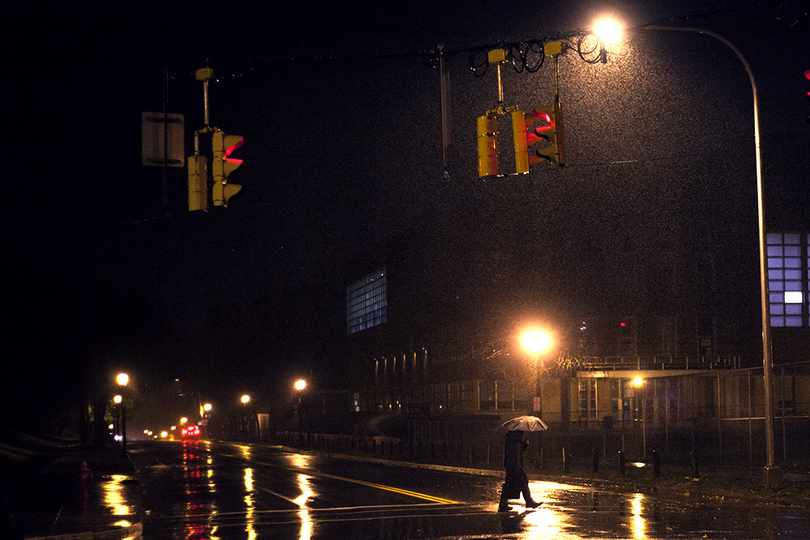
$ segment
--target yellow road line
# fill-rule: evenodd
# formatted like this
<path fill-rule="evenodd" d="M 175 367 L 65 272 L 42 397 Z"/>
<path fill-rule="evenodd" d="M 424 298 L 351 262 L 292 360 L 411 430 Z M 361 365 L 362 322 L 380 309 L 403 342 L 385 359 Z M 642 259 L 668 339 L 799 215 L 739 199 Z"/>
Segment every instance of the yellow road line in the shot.
<path fill-rule="evenodd" d="M 291 471 L 316 477 L 323 477 L 353 483 L 365 486 L 388 491 L 405 495 L 441 504 L 458 504 L 458 502 L 451 500 L 403 489 L 350 478 L 337 476 L 305 469 L 292 467 L 285 467 L 267 463 L 260 463 L 256 463 L 272 467 L 281 468 Z M 223 455 L 228 455 L 231 457 L 241 457 L 233 455 L 223 453 Z"/>
<path fill-rule="evenodd" d="M 301 469 L 297 471 L 307 474 L 354 483 L 374 488 L 393 492 L 442 504 L 457 504 L 457 501 L 446 499 L 412 491 L 355 479 L 337 476 L 324 473 L 318 473 Z"/>

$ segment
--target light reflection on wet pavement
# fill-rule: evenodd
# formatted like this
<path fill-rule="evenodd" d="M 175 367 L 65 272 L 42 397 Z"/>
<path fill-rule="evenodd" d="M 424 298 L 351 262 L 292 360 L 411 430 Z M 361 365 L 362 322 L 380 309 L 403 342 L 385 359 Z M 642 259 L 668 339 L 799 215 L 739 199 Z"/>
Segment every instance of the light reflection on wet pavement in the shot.
<path fill-rule="evenodd" d="M 453 472 L 398 467 L 278 451 L 268 448 L 193 442 L 154 447 L 159 464 L 144 476 L 144 507 L 150 511 L 143 528 L 145 539 L 194 538 L 364 539 L 495 538 L 523 539 L 608 538 L 648 539 L 667 538 L 732 538 L 736 540 L 770 538 L 810 538 L 810 513 L 807 509 L 712 501 L 673 500 L 640 494 L 622 494 L 551 482 L 531 482 L 532 493 L 544 504 L 536 509 L 525 509 L 522 503 L 514 500 L 512 512 L 496 512 L 501 479 L 497 476 L 466 475 Z"/>

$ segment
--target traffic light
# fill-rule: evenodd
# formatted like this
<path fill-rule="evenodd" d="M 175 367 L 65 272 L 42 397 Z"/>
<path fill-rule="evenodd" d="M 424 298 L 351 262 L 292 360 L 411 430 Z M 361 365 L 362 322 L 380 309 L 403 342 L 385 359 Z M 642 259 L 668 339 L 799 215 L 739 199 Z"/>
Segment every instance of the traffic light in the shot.
<path fill-rule="evenodd" d="M 231 153 L 240 147 L 244 140 L 242 136 L 226 134 L 219 130 L 213 132 L 212 143 L 213 156 L 212 163 L 212 172 L 213 178 L 212 197 L 214 206 L 227 206 L 229 199 L 240 191 L 242 186 L 228 182 L 229 175 L 241 165 L 243 160 L 229 157 Z"/>
<path fill-rule="evenodd" d="M 204 210 L 208 208 L 207 179 L 208 179 L 207 168 L 207 160 L 205 156 L 195 155 L 188 157 L 188 184 L 189 198 L 188 196 L 189 211 Z"/>
<path fill-rule="evenodd" d="M 634 318 L 630 317 L 626 317 L 619 321 L 619 348 L 618 353 L 621 355 L 632 355 L 636 354 L 637 344 L 637 337 Z"/>
<path fill-rule="evenodd" d="M 498 176 L 498 156 L 497 133 L 497 116 L 485 115 L 477 118 L 478 148 L 478 167 L 479 177 L 494 176 Z"/>
<path fill-rule="evenodd" d="M 562 110 L 559 102 L 555 101 L 552 105 L 536 108 L 528 114 L 518 110 L 512 112 L 514 142 L 516 161 L 516 172 L 521 173 L 527 173 L 531 167 L 544 161 L 549 161 L 563 167 L 566 163 L 564 140 Z M 542 144 L 535 149 L 534 145 Z"/>
<path fill-rule="evenodd" d="M 804 77 L 810 81 L 810 69 L 804 71 Z M 808 102 L 810 102 L 810 91 L 806 91 L 805 96 Z M 805 119 L 807 123 L 810 123 L 810 116 L 806 116 Z"/>

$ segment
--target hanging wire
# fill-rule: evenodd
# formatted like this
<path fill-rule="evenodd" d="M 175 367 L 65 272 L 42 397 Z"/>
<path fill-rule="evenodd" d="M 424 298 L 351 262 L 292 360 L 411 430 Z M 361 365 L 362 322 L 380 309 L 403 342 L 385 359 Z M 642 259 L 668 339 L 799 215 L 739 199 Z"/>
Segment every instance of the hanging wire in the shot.
<path fill-rule="evenodd" d="M 560 41 L 564 43 L 564 48 L 574 50 L 583 61 L 592 64 L 605 61 L 605 44 L 592 32 L 584 32 L 578 31 L 563 37 L 546 39 L 534 39 L 522 42 L 504 43 L 486 47 L 477 47 L 469 50 L 469 66 L 475 76 L 481 77 L 486 74 L 489 66 L 488 52 L 495 49 L 506 49 L 508 62 L 517 73 L 527 72 L 535 73 L 543 66 L 546 55 L 544 45 L 549 42 Z"/>
<path fill-rule="evenodd" d="M 536 72 L 542 67 L 545 58 L 544 47 L 543 43 L 539 40 L 531 40 L 525 44 L 523 51 L 523 60 L 524 66 L 527 72 L 532 73 Z M 536 60 L 531 60 L 530 57 L 536 57 Z"/>
<path fill-rule="evenodd" d="M 488 51 L 482 47 L 477 47 L 469 51 L 469 62 L 470 68 L 473 74 L 478 77 L 481 77 L 485 75 L 488 69 L 489 64 L 488 59 Z"/>
<path fill-rule="evenodd" d="M 602 62 L 606 62 L 605 53 L 605 45 L 601 39 L 593 33 L 589 33 L 581 34 L 578 38 L 575 49 L 580 58 L 587 63 L 592 64 Z"/>

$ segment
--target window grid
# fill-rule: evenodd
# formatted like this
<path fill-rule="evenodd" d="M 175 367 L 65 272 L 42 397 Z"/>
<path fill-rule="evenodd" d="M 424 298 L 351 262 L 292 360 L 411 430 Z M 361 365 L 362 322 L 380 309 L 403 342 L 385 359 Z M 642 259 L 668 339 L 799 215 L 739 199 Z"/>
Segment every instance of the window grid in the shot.
<path fill-rule="evenodd" d="M 800 327 L 804 325 L 807 302 L 807 291 L 810 286 L 810 276 L 807 272 L 808 264 L 803 264 L 803 258 L 805 263 L 810 263 L 806 254 L 806 244 L 802 246 L 802 235 L 795 233 L 768 233 L 767 238 L 767 273 L 769 293 L 770 323 L 772 327 Z M 807 279 L 801 279 L 804 273 Z M 805 257 L 801 256 L 804 250 Z"/>
<path fill-rule="evenodd" d="M 387 322 L 387 278 L 384 270 L 373 273 L 347 287 L 347 319 L 348 333 L 350 334 Z"/>
<path fill-rule="evenodd" d="M 597 417 L 597 412 L 596 379 L 579 379 L 578 382 L 579 402 L 580 408 L 580 420 L 595 420 Z"/>

